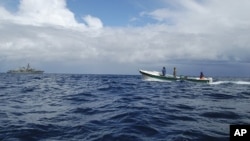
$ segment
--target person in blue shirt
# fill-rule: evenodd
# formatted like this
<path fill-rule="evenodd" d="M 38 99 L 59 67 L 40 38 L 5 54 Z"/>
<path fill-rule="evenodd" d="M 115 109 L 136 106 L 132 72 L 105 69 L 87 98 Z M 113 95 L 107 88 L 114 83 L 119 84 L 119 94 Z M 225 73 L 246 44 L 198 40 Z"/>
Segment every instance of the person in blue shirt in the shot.
<path fill-rule="evenodd" d="M 164 66 L 162 69 L 162 75 L 165 76 L 166 74 L 166 70 Z"/>

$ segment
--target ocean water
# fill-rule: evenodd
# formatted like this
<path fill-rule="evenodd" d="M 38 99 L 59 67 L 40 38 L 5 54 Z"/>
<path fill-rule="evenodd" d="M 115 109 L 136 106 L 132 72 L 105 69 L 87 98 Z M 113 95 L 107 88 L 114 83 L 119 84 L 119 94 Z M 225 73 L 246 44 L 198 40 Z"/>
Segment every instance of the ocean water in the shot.
<path fill-rule="evenodd" d="M 214 78 L 215 83 L 209 84 L 203 84 L 188 82 L 166 82 L 144 81 L 140 75 L 98 75 L 64 74 L 21 75 L 20 75 L 0 74 L 0 140 L 3 141 L 103 141 L 229 141 L 229 124 L 250 124 L 250 78 Z"/>

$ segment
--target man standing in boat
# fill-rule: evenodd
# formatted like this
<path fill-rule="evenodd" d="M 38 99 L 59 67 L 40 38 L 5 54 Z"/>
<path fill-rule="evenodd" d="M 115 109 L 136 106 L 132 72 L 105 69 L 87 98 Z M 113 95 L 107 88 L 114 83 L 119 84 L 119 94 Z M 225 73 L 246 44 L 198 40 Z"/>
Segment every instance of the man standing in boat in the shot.
<path fill-rule="evenodd" d="M 166 72 L 166 70 L 164 66 L 162 69 L 162 75 L 165 76 Z"/>
<path fill-rule="evenodd" d="M 200 72 L 200 79 L 204 79 L 205 78 L 203 72 Z"/>
<path fill-rule="evenodd" d="M 174 77 L 176 77 L 176 67 L 174 67 L 173 74 Z"/>

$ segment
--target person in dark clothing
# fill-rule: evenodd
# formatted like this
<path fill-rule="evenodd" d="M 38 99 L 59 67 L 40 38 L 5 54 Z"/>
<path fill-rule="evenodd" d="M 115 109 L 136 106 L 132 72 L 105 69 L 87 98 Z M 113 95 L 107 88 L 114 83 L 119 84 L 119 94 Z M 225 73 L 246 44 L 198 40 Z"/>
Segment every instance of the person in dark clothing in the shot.
<path fill-rule="evenodd" d="M 204 76 L 203 72 L 200 72 L 200 79 L 204 79 Z"/>
<path fill-rule="evenodd" d="M 174 77 L 176 77 L 176 67 L 174 67 L 173 74 Z"/>
<path fill-rule="evenodd" d="M 162 75 L 165 76 L 166 74 L 166 70 L 164 66 L 162 69 Z"/>

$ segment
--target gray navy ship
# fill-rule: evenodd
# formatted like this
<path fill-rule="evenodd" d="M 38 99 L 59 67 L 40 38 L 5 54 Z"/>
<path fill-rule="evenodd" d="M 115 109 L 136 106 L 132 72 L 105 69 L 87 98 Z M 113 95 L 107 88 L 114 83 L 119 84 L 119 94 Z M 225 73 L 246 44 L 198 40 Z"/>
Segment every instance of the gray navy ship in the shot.
<path fill-rule="evenodd" d="M 11 70 L 7 71 L 7 73 L 14 74 L 42 74 L 45 72 L 41 70 L 37 70 L 33 68 L 32 69 L 28 63 L 27 67 L 22 67 L 19 69 L 15 70 Z"/>

